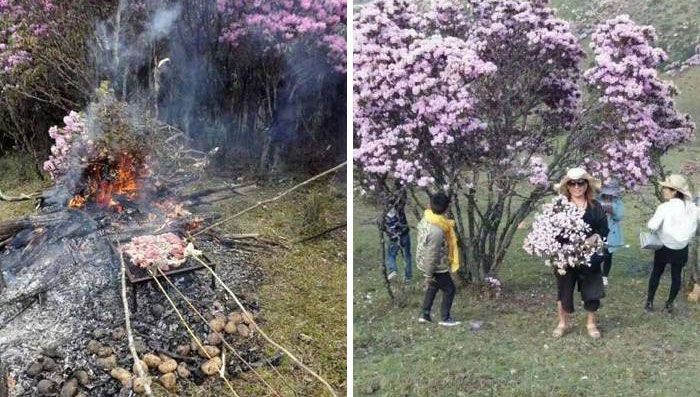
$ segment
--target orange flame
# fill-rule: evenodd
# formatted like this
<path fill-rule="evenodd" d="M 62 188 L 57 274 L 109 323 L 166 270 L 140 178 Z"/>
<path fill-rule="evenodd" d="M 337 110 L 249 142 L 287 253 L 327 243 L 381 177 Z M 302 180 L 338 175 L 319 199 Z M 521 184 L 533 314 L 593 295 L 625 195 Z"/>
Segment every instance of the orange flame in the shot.
<path fill-rule="evenodd" d="M 131 201 L 137 198 L 140 187 L 139 176 L 145 174 L 145 167 L 137 165 L 128 153 L 123 153 L 119 160 L 115 162 L 104 161 L 92 163 L 86 168 L 84 181 L 86 185 L 86 190 L 83 195 L 77 195 L 69 201 L 69 207 L 80 208 L 84 207 L 88 200 L 93 199 L 100 208 L 111 208 L 118 212 L 122 211 L 121 205 L 113 196 L 121 196 Z"/>

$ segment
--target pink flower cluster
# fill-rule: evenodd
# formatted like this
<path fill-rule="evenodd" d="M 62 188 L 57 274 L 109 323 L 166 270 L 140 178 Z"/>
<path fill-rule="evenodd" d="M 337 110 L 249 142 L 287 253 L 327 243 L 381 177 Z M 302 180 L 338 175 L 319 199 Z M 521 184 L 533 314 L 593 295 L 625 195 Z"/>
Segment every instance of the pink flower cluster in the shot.
<path fill-rule="evenodd" d="M 626 187 L 633 188 L 646 183 L 654 173 L 651 163 L 652 156 L 663 154 L 671 148 L 694 138 L 694 125 L 688 116 L 675 110 L 672 98 L 677 92 L 673 86 L 659 79 L 656 69 L 667 57 L 663 50 L 652 46 L 656 35 L 653 27 L 636 25 L 627 15 L 621 15 L 598 26 L 592 37 L 591 47 L 595 55 L 595 65 L 584 73 L 584 78 L 590 89 L 597 97 L 602 108 L 599 112 L 600 116 L 594 126 L 601 138 L 602 148 L 590 162 L 593 170 L 607 181 L 614 177 L 619 178 Z"/>
<path fill-rule="evenodd" d="M 550 204 L 545 204 L 542 213 L 536 215 L 530 232 L 524 240 L 523 248 L 528 254 L 546 258 L 557 270 L 562 275 L 566 273 L 567 269 L 583 266 L 590 266 L 590 258 L 596 252 L 596 247 L 585 244 L 586 236 L 591 229 L 583 220 L 584 211 L 569 202 L 565 196 L 559 195 L 553 199 Z"/>
<path fill-rule="evenodd" d="M 555 17 L 553 10 L 544 6 L 546 2 L 540 1 L 498 0 L 469 0 L 476 15 L 473 43 L 480 57 L 497 65 L 499 71 L 497 79 L 512 90 L 510 99 L 514 104 L 523 103 L 534 99 L 543 105 L 536 112 L 544 119 L 543 124 L 568 128 L 579 106 L 580 93 L 577 82 L 580 74 L 578 64 L 583 58 L 584 54 L 568 23 Z M 531 135 L 536 131 L 523 131 L 523 135 Z M 533 91 L 537 94 L 535 98 L 529 99 Z M 524 77 L 528 77 L 533 80 L 529 83 Z"/>
<path fill-rule="evenodd" d="M 431 160 L 447 161 L 455 156 L 461 156 L 470 141 L 479 141 L 486 124 L 476 117 L 474 106 L 475 99 L 470 90 L 472 83 L 495 72 L 496 66 L 479 58 L 463 38 L 441 35 L 429 28 L 434 24 L 429 18 L 437 18 L 435 13 L 423 14 L 410 1 L 378 1 L 362 9 L 355 19 L 354 92 L 355 109 L 354 114 L 355 132 L 361 144 L 354 152 L 354 158 L 367 174 L 387 175 L 408 183 L 426 186 L 436 181 L 429 170 Z"/>
<path fill-rule="evenodd" d="M 529 161 L 530 169 L 530 175 L 528 180 L 532 185 L 544 188 L 546 188 L 549 186 L 548 173 L 548 167 L 542 158 L 537 156 L 533 156 Z"/>
<path fill-rule="evenodd" d="M 31 53 L 34 42 L 47 34 L 51 23 L 50 17 L 55 7 L 51 0 L 32 0 L 28 1 L 12 0 L 0 0 L 0 79 L 4 75 L 8 75 L 22 67 L 30 64 L 32 59 Z"/>
<path fill-rule="evenodd" d="M 256 35 L 255 39 L 266 43 L 267 48 L 280 48 L 283 44 L 295 42 L 302 39 L 326 49 L 329 60 L 339 72 L 344 73 L 346 66 L 346 54 L 345 27 L 347 22 L 346 13 L 347 5 L 345 0 L 287 0 L 271 1 L 249 0 L 217 0 L 217 10 L 225 16 L 228 24 L 221 33 L 220 41 L 236 46 L 245 38 Z"/>
<path fill-rule="evenodd" d="M 51 154 L 48 160 L 44 162 L 43 169 L 48 172 L 51 178 L 55 180 L 66 174 L 76 160 L 86 157 L 86 154 L 94 150 L 94 143 L 88 137 L 84 118 L 81 114 L 74 111 L 72 111 L 63 119 L 65 127 L 52 126 L 49 130 L 50 137 L 55 141 L 51 148 Z"/>

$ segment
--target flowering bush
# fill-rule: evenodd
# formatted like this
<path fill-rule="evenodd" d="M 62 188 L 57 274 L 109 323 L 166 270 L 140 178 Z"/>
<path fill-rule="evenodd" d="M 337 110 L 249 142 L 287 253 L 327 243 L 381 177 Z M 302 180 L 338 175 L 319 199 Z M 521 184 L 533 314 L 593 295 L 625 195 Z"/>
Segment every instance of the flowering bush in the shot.
<path fill-rule="evenodd" d="M 346 0 L 323 0 L 319 1 L 303 0 L 265 1 L 253 0 L 217 0 L 217 10 L 225 16 L 228 24 L 221 33 L 220 41 L 236 46 L 245 38 L 252 36 L 263 42 L 266 49 L 282 49 L 285 45 L 305 38 L 314 45 L 325 48 L 330 62 L 340 72 L 345 72 L 346 59 L 345 61 L 346 45 L 344 27 L 346 20 Z"/>
<path fill-rule="evenodd" d="M 536 216 L 531 231 L 525 239 L 523 247 L 529 254 L 547 258 L 561 275 L 565 274 L 567 269 L 583 266 L 590 266 L 590 258 L 596 252 L 596 247 L 585 244 L 586 236 L 591 229 L 583 220 L 584 211 L 578 208 L 563 195 L 559 195 L 553 199 L 551 203 L 545 205 L 542 213 Z"/>
<path fill-rule="evenodd" d="M 659 80 L 656 67 L 668 58 L 664 51 L 651 45 L 657 38 L 653 27 L 636 25 L 627 15 L 621 15 L 598 26 L 592 37 L 591 47 L 595 55 L 595 66 L 585 72 L 584 77 L 591 89 L 598 97 L 598 101 L 602 106 L 602 117 L 593 123 L 604 143 L 600 152 L 594 153 L 593 168 L 606 182 L 615 177 L 619 178 L 626 187 L 631 188 L 647 183 L 654 174 L 652 159 L 665 153 L 671 148 L 694 138 L 694 126 L 688 115 L 682 114 L 674 108 L 672 97 L 677 94 L 674 85 Z"/>
<path fill-rule="evenodd" d="M 43 37 L 49 29 L 50 16 L 55 7 L 50 0 L 32 0 L 28 1 L 8 0 L 0 0 L 0 75 L 10 74 L 20 67 L 28 65 L 32 61 L 31 52 L 33 42 Z"/>

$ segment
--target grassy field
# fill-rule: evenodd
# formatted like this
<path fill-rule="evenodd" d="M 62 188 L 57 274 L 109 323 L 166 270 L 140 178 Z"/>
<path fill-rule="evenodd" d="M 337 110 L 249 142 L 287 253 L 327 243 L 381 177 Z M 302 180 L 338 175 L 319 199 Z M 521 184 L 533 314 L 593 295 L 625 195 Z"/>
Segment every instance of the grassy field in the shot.
<path fill-rule="evenodd" d="M 265 276 L 258 290 L 247 294 L 255 294 L 261 304 L 262 327 L 271 338 L 287 348 L 299 359 L 329 381 L 339 395 L 345 395 L 347 387 L 346 376 L 346 280 L 347 264 L 346 231 L 342 229 L 306 243 L 294 243 L 299 239 L 346 222 L 346 186 L 344 181 L 327 177 L 262 208 L 252 211 L 237 219 L 222 226 L 221 233 L 259 233 L 264 237 L 284 241 L 289 249 L 275 249 L 256 255 L 255 263 L 263 268 Z M 319 382 L 285 358 L 279 369 L 283 379 L 265 367 L 258 370 L 274 388 L 284 396 L 325 396 L 330 395 Z M 25 159 L 17 156 L 0 157 L 0 190 L 9 195 L 35 191 L 51 182 L 39 180 Z M 280 183 L 267 183 L 241 196 L 218 203 L 214 211 L 225 215 L 240 211 L 262 200 L 276 196 L 282 190 L 303 179 L 303 175 L 288 177 Z M 234 387 L 241 396 L 266 396 L 269 392 L 259 380 L 248 372 L 233 380 Z M 218 380 L 206 382 L 202 388 L 191 384 L 180 395 L 209 397 L 229 394 L 228 389 Z M 0 221 L 24 216 L 33 212 L 32 202 L 8 203 L 0 201 Z M 173 395 L 156 385 L 157 396 Z M 275 349 L 267 345 L 271 355 Z"/>
<path fill-rule="evenodd" d="M 647 216 L 630 200 L 626 200 L 627 217 L 624 222 L 624 236 L 631 246 L 615 253 L 609 288 L 600 313 L 600 328 L 603 334 L 602 340 L 592 340 L 586 335 L 583 308 L 577 307 L 574 332 L 559 340 L 549 336 L 556 324 L 556 287 L 553 276 L 540 259 L 527 255 L 521 248 L 525 230 L 519 232 L 499 275 L 506 286 L 504 293 L 499 299 L 489 299 L 470 287 L 459 288 L 452 314 L 458 321 L 484 321 L 480 329 L 471 331 L 468 324 L 450 329 L 416 323 L 423 292 L 419 286 L 403 288 L 399 281 L 393 286 L 399 293 L 398 305 L 391 303 L 381 281 L 379 251 L 376 228 L 372 223 L 375 210 L 365 203 L 356 202 L 354 208 L 354 348 L 355 396 L 642 396 L 697 395 L 697 369 L 700 364 L 700 306 L 687 303 L 683 293 L 676 300 L 677 310 L 672 316 L 658 311 L 648 315 L 643 309 L 652 254 L 638 248 L 636 232 Z M 670 278 L 665 272 L 656 299 L 657 307 L 662 304 L 668 293 Z"/>

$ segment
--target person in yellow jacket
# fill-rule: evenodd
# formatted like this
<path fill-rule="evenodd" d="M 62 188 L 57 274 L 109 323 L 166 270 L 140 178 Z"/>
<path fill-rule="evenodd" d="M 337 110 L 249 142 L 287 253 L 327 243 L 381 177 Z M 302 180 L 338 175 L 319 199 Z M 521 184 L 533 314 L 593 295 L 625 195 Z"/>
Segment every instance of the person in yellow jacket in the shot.
<path fill-rule="evenodd" d="M 432 304 L 439 289 L 443 291 L 443 298 L 441 308 L 441 320 L 438 324 L 444 326 L 453 326 L 461 324 L 450 317 L 450 312 L 456 289 L 449 271 L 455 272 L 459 267 L 459 254 L 454 221 L 448 219 L 443 215 L 449 207 L 449 199 L 444 193 L 438 193 L 430 197 L 430 209 L 426 209 L 423 217 L 417 226 L 417 238 L 416 261 L 417 267 L 424 273 L 426 290 L 422 308 L 422 312 L 418 320 L 421 324 L 432 322 L 431 315 Z"/>

